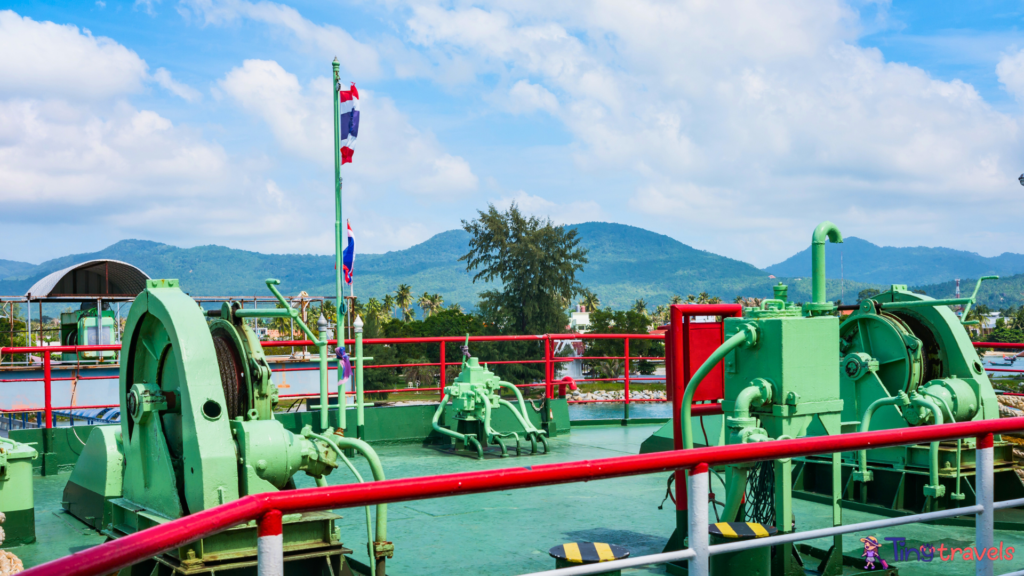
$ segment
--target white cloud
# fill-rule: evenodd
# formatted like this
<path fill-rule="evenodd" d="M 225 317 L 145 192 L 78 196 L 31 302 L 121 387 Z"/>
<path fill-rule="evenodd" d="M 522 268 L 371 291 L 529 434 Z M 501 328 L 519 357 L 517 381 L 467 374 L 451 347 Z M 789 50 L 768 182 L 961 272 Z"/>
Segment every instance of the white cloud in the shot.
<path fill-rule="evenodd" d="M 200 92 L 189 86 L 174 80 L 169 72 L 163 68 L 158 68 L 151 77 L 163 88 L 189 102 L 196 102 L 200 100 L 202 96 Z"/>
<path fill-rule="evenodd" d="M 141 91 L 146 77 L 147 65 L 136 53 L 108 38 L 94 36 L 87 30 L 80 30 L 75 26 L 36 21 L 28 17 L 23 17 L 10 10 L 0 12 L 0 97 L 13 97 L 97 99 Z"/>
<path fill-rule="evenodd" d="M 507 210 L 514 202 L 523 213 L 543 218 L 550 218 L 555 224 L 571 224 L 605 219 L 606 217 L 600 205 L 593 201 L 577 201 L 566 203 L 558 203 L 536 195 L 531 195 L 523 191 L 517 191 L 516 193 L 493 200 L 492 204 L 501 210 Z"/>
<path fill-rule="evenodd" d="M 996 68 L 997 77 L 1006 90 L 1020 101 L 1024 101 L 1024 50 L 1011 54 L 1003 54 Z"/>
<path fill-rule="evenodd" d="M 140 8 L 150 16 L 155 16 L 156 14 L 154 7 L 154 4 L 160 3 L 160 0 L 135 0 L 134 9 L 139 10 Z"/>
<path fill-rule="evenodd" d="M 379 96 L 368 90 L 360 90 L 361 123 L 354 161 L 345 170 L 380 183 L 395 183 L 406 192 L 433 197 L 454 197 L 476 189 L 478 182 L 469 165 L 463 158 L 446 153 L 435 137 L 412 126 L 407 117 L 398 110 L 390 99 Z M 295 76 L 273 61 L 247 60 L 242 66 L 232 70 L 218 83 L 222 91 L 239 102 L 247 110 L 265 121 L 283 148 L 326 166 L 333 165 L 332 143 L 333 139 L 331 119 L 333 115 L 331 82 L 326 78 L 316 78 L 303 88 Z"/>
<path fill-rule="evenodd" d="M 301 236 L 294 233 L 308 217 L 304 210 L 281 201 L 286 194 L 274 181 L 264 180 L 255 162 L 233 156 L 193 128 L 176 124 L 160 113 L 133 106 L 126 98 L 141 90 L 148 65 L 133 52 L 110 39 L 98 38 L 75 27 L 35 21 L 5 10 L 0 17 L 0 141 L 0 228 L 25 226 L 30 223 L 81 230 L 85 237 L 73 249 L 96 249 L 125 237 L 139 237 L 191 245 L 198 239 L 234 244 L 251 241 L 250 246 L 270 246 L 275 232 L 297 241 Z M 198 97 L 194 90 L 174 81 L 166 70 L 158 69 L 152 80 L 187 99 Z"/>
<path fill-rule="evenodd" d="M 379 55 L 373 47 L 357 40 L 344 29 L 330 24 L 318 25 L 305 18 L 295 9 L 285 5 L 267 1 L 254 3 L 241 0 L 182 0 L 178 11 L 187 17 L 194 15 L 207 25 L 226 25 L 244 19 L 262 23 L 283 32 L 292 43 L 303 50 L 325 58 L 338 57 L 343 69 L 360 79 L 374 78 L 380 75 Z"/>
<path fill-rule="evenodd" d="M 1020 119 L 995 111 L 969 83 L 937 80 L 920 68 L 887 61 L 879 50 L 857 46 L 858 14 L 843 1 L 717 2 L 542 2 L 534 0 L 512 4 L 489 1 L 465 3 L 414 2 L 409 8 L 408 37 L 426 53 L 467 61 L 482 82 L 494 77 L 526 94 L 552 95 L 531 100 L 558 117 L 573 135 L 578 169 L 602 174 L 631 173 L 639 180 L 627 205 L 651 227 L 661 228 L 695 245 L 712 238 L 712 249 L 767 264 L 774 255 L 798 249 L 817 220 L 848 214 L 852 205 L 865 204 L 894 212 L 911 205 L 939 206 L 925 242 L 951 244 L 946 230 L 960 228 L 965 209 L 982 216 L 987 202 L 1005 202 L 1021 167 Z M 859 235 L 920 244 L 922 237 L 908 226 L 889 219 L 869 217 Z M 1005 56 L 997 72 L 1009 91 L 1024 96 L 1024 54 Z M 787 245 L 742 242 L 733 232 L 755 235 L 784 226 L 800 229 L 800 240 Z M 673 225 L 681 220 L 690 223 L 685 231 Z M 599 201 L 618 203 L 607 192 Z M 974 206 L 965 208 L 963 198 L 970 197 Z M 1024 208 L 1009 209 L 1024 218 Z"/>
<path fill-rule="evenodd" d="M 528 113 L 540 110 L 552 113 L 556 112 L 558 108 L 558 102 L 557 97 L 541 85 L 533 84 L 524 79 L 516 82 L 508 92 L 505 108 L 514 113 Z"/>

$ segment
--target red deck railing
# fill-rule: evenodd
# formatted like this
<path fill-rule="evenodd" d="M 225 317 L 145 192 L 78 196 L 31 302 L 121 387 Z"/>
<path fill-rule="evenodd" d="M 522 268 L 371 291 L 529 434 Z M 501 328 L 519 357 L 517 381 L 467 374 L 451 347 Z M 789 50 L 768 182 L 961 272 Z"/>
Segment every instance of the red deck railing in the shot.
<path fill-rule="evenodd" d="M 469 342 L 490 342 L 531 341 L 544 343 L 544 356 L 538 359 L 481 361 L 485 364 L 544 364 L 544 382 L 516 385 L 520 388 L 544 388 L 546 397 L 551 398 L 559 397 L 565 397 L 567 382 L 555 380 L 556 366 L 560 363 L 582 360 L 624 360 L 623 377 L 582 379 L 575 382 L 624 382 L 623 400 L 567 400 L 572 403 L 622 402 L 628 419 L 628 404 L 638 402 L 666 402 L 666 399 L 641 399 L 631 396 L 630 383 L 649 381 L 663 381 L 661 377 L 635 377 L 630 374 L 633 361 L 665 361 L 662 356 L 629 356 L 629 342 L 639 340 L 661 340 L 663 336 L 656 334 L 547 334 L 543 335 L 471 336 Z M 51 354 L 105 351 L 121 351 L 121 344 L 111 345 L 77 346 L 32 346 L 0 348 L 0 356 L 15 354 L 38 354 L 42 356 L 43 377 L 39 378 L 18 378 L 0 379 L 0 383 L 12 383 L 41 382 L 44 387 L 44 406 L 0 409 L 0 414 L 10 414 L 43 411 L 45 427 L 53 427 L 53 410 L 115 407 L 118 405 L 52 407 L 52 383 L 61 381 L 106 379 L 105 377 L 89 376 L 53 377 Z M 437 367 L 441 386 L 377 390 L 365 390 L 363 394 L 415 392 L 438 392 L 440 397 L 447 380 L 446 368 L 457 363 L 446 361 L 446 343 L 465 343 L 465 336 L 445 337 L 375 338 L 362 340 L 364 345 L 439 344 L 439 358 L 437 362 L 431 362 L 373 365 L 364 365 L 364 370 L 392 368 L 425 367 Z M 623 340 L 624 356 L 559 357 L 554 355 L 554 343 L 563 340 Z M 315 345 L 311 340 L 261 341 L 263 348 L 310 347 Z M 278 396 L 285 399 L 319 398 L 319 393 L 285 394 Z M 316 371 L 318 367 L 280 367 L 272 370 L 278 372 Z M 329 340 L 329 345 L 336 346 L 338 340 Z M 349 346 L 355 342 L 349 338 L 344 343 Z M 337 393 L 329 393 L 330 397 L 336 397 Z M 328 369 L 335 370 L 333 365 Z"/>
<path fill-rule="evenodd" d="M 288 514 L 527 488 L 722 465 L 951 440 L 966 437 L 991 439 L 991 435 L 1024 430 L 1024 417 L 1019 417 L 817 437 L 671 451 L 648 454 L 401 479 L 316 488 L 301 489 L 252 495 L 117 539 L 27 570 L 25 576 L 90 576 L 106 574 L 233 527 L 278 512 Z"/>

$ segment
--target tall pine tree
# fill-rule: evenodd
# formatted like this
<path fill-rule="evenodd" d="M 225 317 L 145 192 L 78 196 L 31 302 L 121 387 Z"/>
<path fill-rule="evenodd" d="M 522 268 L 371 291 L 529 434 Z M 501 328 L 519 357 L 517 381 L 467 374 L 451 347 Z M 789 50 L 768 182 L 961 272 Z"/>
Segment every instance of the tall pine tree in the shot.
<path fill-rule="evenodd" d="M 566 310 L 574 297 L 584 291 L 575 275 L 588 263 L 586 248 L 580 247 L 576 231 L 554 225 L 550 220 L 524 216 L 514 202 L 506 212 L 500 212 L 491 204 L 486 211 L 478 211 L 478 219 L 462 222 L 464 229 L 472 235 L 469 245 L 469 252 L 459 260 L 467 262 L 467 271 L 477 271 L 472 281 L 501 281 L 502 290 L 488 290 L 481 294 L 480 309 L 485 321 L 506 334 L 541 334 L 564 331 L 568 321 Z"/>

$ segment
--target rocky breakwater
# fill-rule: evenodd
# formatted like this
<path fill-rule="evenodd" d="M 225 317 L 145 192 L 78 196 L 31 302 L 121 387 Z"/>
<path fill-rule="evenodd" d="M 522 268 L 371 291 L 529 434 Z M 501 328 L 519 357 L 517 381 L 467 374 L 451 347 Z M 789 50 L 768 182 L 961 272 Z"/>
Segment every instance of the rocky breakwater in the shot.
<path fill-rule="evenodd" d="M 591 400 L 620 401 L 624 400 L 624 390 L 601 390 L 590 392 L 582 392 L 578 390 L 572 393 L 571 400 Z M 666 400 L 666 394 L 664 390 L 646 391 L 630 390 L 630 401 L 642 401 L 647 400 L 651 401 Z"/>

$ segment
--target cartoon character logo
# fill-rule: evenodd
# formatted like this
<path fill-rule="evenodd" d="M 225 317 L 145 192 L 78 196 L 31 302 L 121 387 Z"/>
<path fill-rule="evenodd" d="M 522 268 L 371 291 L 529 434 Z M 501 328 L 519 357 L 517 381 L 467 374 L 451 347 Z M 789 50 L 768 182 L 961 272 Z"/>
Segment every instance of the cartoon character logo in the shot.
<path fill-rule="evenodd" d="M 865 570 L 874 570 L 878 568 L 875 564 L 876 562 L 880 563 L 882 569 L 889 569 L 885 560 L 881 558 L 878 552 L 881 547 L 881 545 L 875 537 L 870 536 L 859 540 L 864 544 L 864 554 L 861 555 L 866 559 Z"/>

